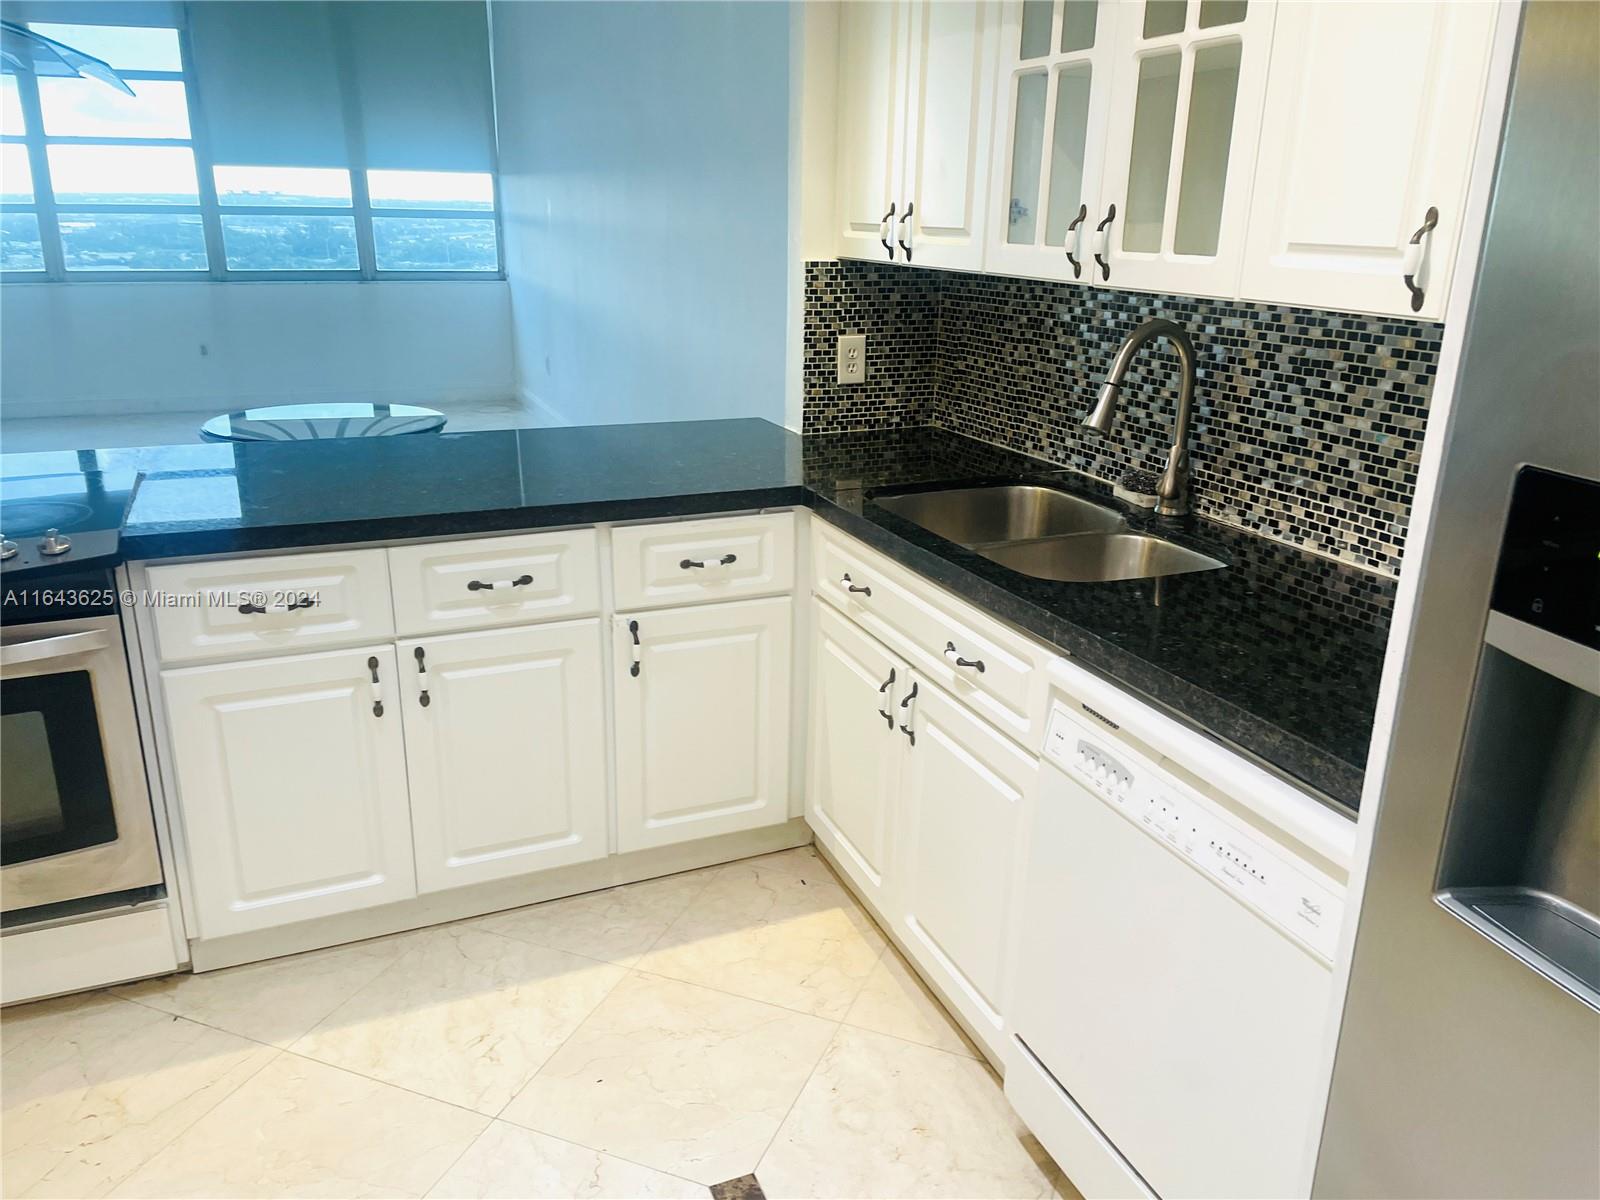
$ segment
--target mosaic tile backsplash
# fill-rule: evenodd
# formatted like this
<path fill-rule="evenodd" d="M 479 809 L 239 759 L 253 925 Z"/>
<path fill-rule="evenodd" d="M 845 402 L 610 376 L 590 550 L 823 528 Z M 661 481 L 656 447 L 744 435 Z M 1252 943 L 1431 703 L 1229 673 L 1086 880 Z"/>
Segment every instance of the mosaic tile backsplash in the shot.
<path fill-rule="evenodd" d="M 1033 455 L 1115 483 L 1131 466 L 1158 471 L 1164 463 L 1176 398 L 1177 358 L 1163 342 L 1144 347 L 1129 373 L 1115 430 L 1106 438 L 1079 426 L 1122 338 L 1149 316 L 1167 316 L 1188 328 L 1200 359 L 1189 447 L 1194 508 L 1201 515 L 1390 575 L 1398 573 L 1442 331 L 1439 324 L 1242 302 L 1171 296 L 857 262 L 820 261 L 807 264 L 804 432 L 809 433 L 930 424 Z M 834 340 L 839 333 L 867 334 L 868 380 L 843 388 L 834 382 Z"/>

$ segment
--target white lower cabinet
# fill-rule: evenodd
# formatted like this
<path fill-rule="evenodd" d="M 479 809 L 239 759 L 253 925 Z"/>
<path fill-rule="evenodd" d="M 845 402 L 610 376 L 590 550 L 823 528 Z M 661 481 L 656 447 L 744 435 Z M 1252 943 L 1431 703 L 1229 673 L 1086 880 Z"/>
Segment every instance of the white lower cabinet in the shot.
<path fill-rule="evenodd" d="M 618 615 L 613 629 L 616 730 L 618 850 L 625 852 L 780 823 L 788 817 L 792 602 L 788 596 Z"/>
<path fill-rule="evenodd" d="M 166 671 L 162 678 L 200 935 L 214 938 L 387 903 L 416 895 L 395 648 L 385 645 Z"/>
<path fill-rule="evenodd" d="M 898 787 L 906 739 L 895 717 L 911 685 L 909 668 L 874 639 L 819 599 L 813 601 L 816 624 L 813 638 L 811 732 L 809 769 L 810 815 L 814 833 L 865 896 L 880 907 L 886 905 L 894 831 L 893 802 Z"/>
<path fill-rule="evenodd" d="M 904 824 L 896 836 L 898 863 L 890 921 L 920 965 L 955 1004 L 973 1030 L 997 1055 L 1001 1049 L 1005 998 L 1002 991 L 1018 879 L 1024 863 L 1024 809 L 1037 777 L 1038 762 L 937 686 L 915 675 L 907 725 L 915 738 L 908 739 L 896 816 Z"/>
<path fill-rule="evenodd" d="M 607 813 L 602 662 L 599 620 L 585 620 L 419 639 L 400 643 L 400 675 L 418 890 L 424 892 L 489 881 L 602 857 L 606 854 Z"/>

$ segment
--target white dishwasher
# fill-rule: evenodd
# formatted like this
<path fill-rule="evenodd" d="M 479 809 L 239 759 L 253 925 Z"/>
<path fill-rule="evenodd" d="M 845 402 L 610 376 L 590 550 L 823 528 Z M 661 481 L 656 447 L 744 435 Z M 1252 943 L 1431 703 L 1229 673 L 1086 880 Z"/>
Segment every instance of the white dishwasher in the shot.
<path fill-rule="evenodd" d="M 1022 1117 L 1086 1196 L 1286 1197 L 1302 1193 L 1309 1182 L 1310 1146 L 1320 1108 L 1322 1046 L 1354 824 L 1262 770 L 1068 663 L 1057 663 L 1022 904 L 1016 974 L 1011 991 L 1006 1092 Z"/>

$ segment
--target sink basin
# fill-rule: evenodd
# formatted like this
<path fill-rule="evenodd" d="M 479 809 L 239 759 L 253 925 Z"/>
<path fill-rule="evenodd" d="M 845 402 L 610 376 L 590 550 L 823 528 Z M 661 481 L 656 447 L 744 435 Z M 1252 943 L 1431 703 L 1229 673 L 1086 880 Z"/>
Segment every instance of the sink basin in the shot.
<path fill-rule="evenodd" d="M 979 549 L 982 556 L 1020 573 L 1038 578 L 1068 582 L 1101 582 L 1153 578 L 1226 567 L 1226 563 L 1153 536 L 1126 532 L 1046 538 L 1034 541 Z"/>
<path fill-rule="evenodd" d="M 1003 485 L 961 488 L 873 498 L 875 504 L 949 540 L 971 548 L 1057 535 L 1112 531 L 1124 528 L 1123 518 L 1113 510 L 1056 489 L 1032 485 Z"/>

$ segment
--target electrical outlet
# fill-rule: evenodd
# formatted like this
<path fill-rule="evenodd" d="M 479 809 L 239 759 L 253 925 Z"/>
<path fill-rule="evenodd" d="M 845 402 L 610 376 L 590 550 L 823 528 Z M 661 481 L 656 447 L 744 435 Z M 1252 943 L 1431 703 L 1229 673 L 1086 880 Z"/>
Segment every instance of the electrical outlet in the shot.
<path fill-rule="evenodd" d="M 864 334 L 840 335 L 837 340 L 836 361 L 836 382 L 840 385 L 860 384 L 866 380 L 866 359 L 865 354 L 866 338 Z"/>

